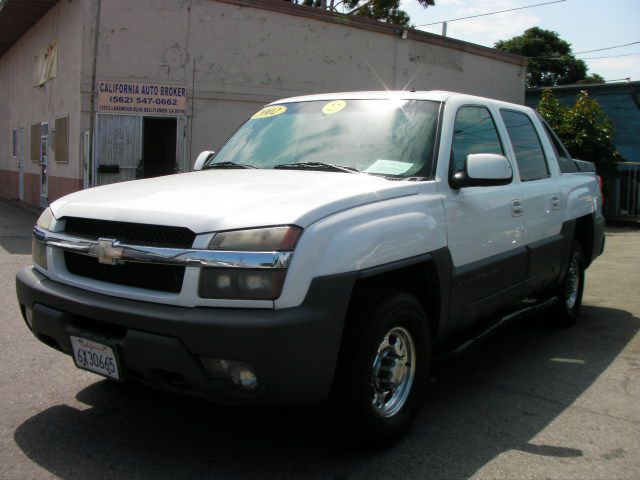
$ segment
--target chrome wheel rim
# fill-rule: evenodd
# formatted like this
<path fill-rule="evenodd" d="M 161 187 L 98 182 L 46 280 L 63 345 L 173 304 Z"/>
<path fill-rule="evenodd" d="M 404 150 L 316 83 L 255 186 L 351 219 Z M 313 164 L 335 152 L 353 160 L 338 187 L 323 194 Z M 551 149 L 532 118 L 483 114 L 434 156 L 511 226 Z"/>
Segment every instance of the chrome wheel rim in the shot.
<path fill-rule="evenodd" d="M 569 310 L 573 309 L 577 301 L 580 284 L 579 265 L 575 258 L 571 260 L 567 274 L 566 285 L 565 297 L 566 305 Z"/>
<path fill-rule="evenodd" d="M 384 335 L 379 345 L 374 359 L 371 383 L 371 400 L 374 411 L 382 417 L 391 417 L 400 411 L 408 399 L 414 379 L 416 364 L 416 352 L 413 338 L 407 330 L 401 327 L 394 327 Z"/>

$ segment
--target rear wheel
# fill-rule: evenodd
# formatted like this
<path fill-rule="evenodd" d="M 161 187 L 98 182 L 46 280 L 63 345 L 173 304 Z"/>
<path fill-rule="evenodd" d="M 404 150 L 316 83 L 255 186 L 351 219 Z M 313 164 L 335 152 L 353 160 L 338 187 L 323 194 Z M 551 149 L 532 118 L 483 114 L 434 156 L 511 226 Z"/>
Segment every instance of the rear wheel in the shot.
<path fill-rule="evenodd" d="M 346 426 L 357 440 L 369 446 L 382 446 L 398 438 L 410 425 L 417 413 L 430 366 L 430 336 L 425 312 L 419 300 L 404 291 L 367 291 L 366 299 L 362 297 L 354 303 L 349 316 L 342 345 L 334 392 L 334 403 Z"/>
<path fill-rule="evenodd" d="M 578 317 L 581 306 L 584 287 L 584 276 L 585 272 L 584 259 L 580 245 L 576 242 L 574 242 L 569 260 L 569 264 L 565 278 L 561 285 L 558 287 L 557 294 L 559 301 L 555 309 L 556 314 L 554 319 L 556 324 L 564 327 L 573 325 Z"/>

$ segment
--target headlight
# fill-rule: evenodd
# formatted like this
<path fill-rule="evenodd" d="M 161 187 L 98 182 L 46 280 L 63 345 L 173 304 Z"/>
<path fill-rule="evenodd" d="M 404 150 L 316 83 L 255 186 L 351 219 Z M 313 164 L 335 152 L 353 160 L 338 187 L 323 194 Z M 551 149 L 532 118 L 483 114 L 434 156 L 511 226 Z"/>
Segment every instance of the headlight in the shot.
<path fill-rule="evenodd" d="M 232 268 L 206 267 L 201 270 L 199 290 L 200 297 L 205 298 L 232 299 L 275 300 L 280 296 L 286 274 L 286 269 L 280 268 Z M 222 232 L 216 234 L 209 245 L 209 249 L 223 251 L 254 252 L 292 252 L 302 232 L 302 228 L 295 226 L 277 226 L 272 227 Z"/>
<path fill-rule="evenodd" d="M 201 272 L 199 295 L 203 298 L 234 299 L 274 300 L 280 296 L 286 273 L 286 269 L 254 269 L 232 268 L 203 268 Z"/>
<path fill-rule="evenodd" d="M 278 226 L 276 227 L 260 228 L 245 230 L 230 231 L 217 233 L 212 240 L 209 246 L 210 250 L 233 251 L 249 251 L 253 252 L 258 251 L 266 252 L 279 251 L 293 251 L 296 243 L 301 233 L 302 229 L 296 226 Z"/>
<path fill-rule="evenodd" d="M 50 208 L 46 208 L 42 213 L 38 219 L 37 222 L 37 226 L 43 229 L 48 230 L 49 230 L 54 219 L 54 217 Z"/>

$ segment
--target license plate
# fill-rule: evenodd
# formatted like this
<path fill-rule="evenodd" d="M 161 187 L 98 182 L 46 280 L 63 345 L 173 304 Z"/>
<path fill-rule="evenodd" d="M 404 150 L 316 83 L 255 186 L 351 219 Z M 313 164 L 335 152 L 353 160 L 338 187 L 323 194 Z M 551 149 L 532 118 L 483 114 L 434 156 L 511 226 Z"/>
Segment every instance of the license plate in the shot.
<path fill-rule="evenodd" d="M 120 373 L 117 358 L 113 348 L 105 344 L 81 337 L 73 336 L 69 336 L 73 350 L 75 364 L 79 368 L 87 370 L 113 379 L 120 380 Z"/>

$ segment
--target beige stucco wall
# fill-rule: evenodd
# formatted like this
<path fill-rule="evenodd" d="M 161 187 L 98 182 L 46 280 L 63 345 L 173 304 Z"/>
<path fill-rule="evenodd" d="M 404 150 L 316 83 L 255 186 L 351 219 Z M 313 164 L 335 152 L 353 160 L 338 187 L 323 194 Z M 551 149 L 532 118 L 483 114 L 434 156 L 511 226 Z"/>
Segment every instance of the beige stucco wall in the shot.
<path fill-rule="evenodd" d="M 41 19 L 7 52 L 0 59 L 0 168 L 5 176 L 14 174 L 6 172 L 17 172 L 17 165 L 12 156 L 12 129 L 25 128 L 25 172 L 33 184 L 34 175 L 40 175 L 40 165 L 30 161 L 30 125 L 36 123 L 49 121 L 49 128 L 53 130 L 55 118 L 69 116 L 69 162 L 62 163 L 56 162 L 53 148 L 49 148 L 49 176 L 79 179 L 80 173 L 81 138 L 80 129 L 80 53 L 82 49 L 83 9 L 82 0 L 68 0 L 60 2 Z M 57 76 L 40 87 L 33 87 L 33 77 L 35 64 L 34 55 L 54 39 L 57 39 Z M 30 186 L 25 184 L 25 194 L 28 195 Z"/>
<path fill-rule="evenodd" d="M 202 149 L 215 149 L 253 112 L 265 104 L 279 98 L 320 92 L 414 88 L 418 90 L 444 89 L 487 96 L 522 103 L 524 98 L 524 67 L 484 55 L 341 24 L 210 0 L 66 0 L 60 2 L 32 27 L 0 60 L 0 171 L 16 172 L 18 167 L 11 156 L 11 132 L 13 128 L 25 128 L 26 171 L 33 185 L 40 166 L 29 161 L 29 128 L 32 123 L 48 121 L 52 129 L 55 118 L 69 115 L 69 163 L 56 163 L 53 148 L 49 152 L 49 177 L 73 179 L 67 186 L 81 184 L 83 173 L 82 157 L 83 131 L 90 129 L 94 58 L 96 62 L 96 79 L 179 84 L 188 88 L 186 154 L 191 164 Z M 58 42 L 58 75 L 42 87 L 32 87 L 34 54 L 55 38 Z M 94 57 L 95 13 L 101 4 L 98 52 Z M 7 189 L 13 181 L 0 179 L 0 195 L 8 197 Z"/>
<path fill-rule="evenodd" d="M 187 141 L 192 138 L 190 159 L 192 163 L 200 150 L 219 147 L 244 119 L 263 104 L 283 97 L 320 92 L 414 88 L 420 90 L 442 89 L 482 95 L 520 103 L 524 100 L 524 68 L 518 65 L 450 48 L 332 23 L 208 0 L 195 0 L 191 2 L 148 0 L 111 0 L 102 4 L 101 27 L 97 72 L 97 79 L 154 81 L 184 84 L 189 90 L 188 110 L 194 91 L 191 131 L 187 131 Z"/>

